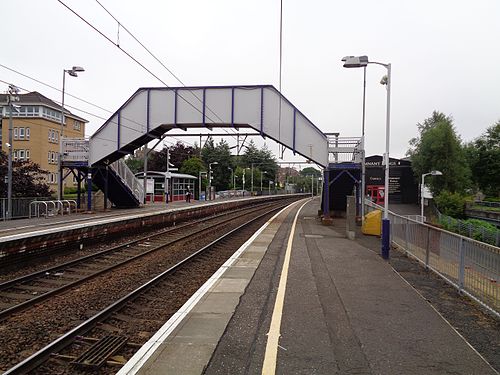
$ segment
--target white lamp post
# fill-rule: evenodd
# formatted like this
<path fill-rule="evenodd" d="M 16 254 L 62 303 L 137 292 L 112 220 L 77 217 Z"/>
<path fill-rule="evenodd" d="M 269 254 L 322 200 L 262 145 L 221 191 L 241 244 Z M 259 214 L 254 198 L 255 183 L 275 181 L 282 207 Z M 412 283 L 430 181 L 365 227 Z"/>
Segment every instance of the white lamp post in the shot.
<path fill-rule="evenodd" d="M 422 174 L 421 183 L 420 196 L 421 194 L 421 216 L 422 224 L 425 220 L 424 219 L 424 188 L 425 184 L 424 183 L 425 177 L 429 175 L 436 176 L 441 176 L 442 174 L 442 172 L 438 170 L 434 170 L 428 173 Z"/>
<path fill-rule="evenodd" d="M 17 107 L 12 102 L 19 101 L 19 97 L 16 95 L 19 93 L 19 89 L 15 85 L 10 85 L 7 94 L 7 101 L 9 109 L 9 117 L 8 138 L 8 142 L 4 144 L 8 147 L 8 169 L 7 182 L 8 186 L 7 193 L 7 212 L 6 218 L 11 220 L 12 216 L 12 196 L 13 162 L 13 138 L 12 134 L 13 130 L 12 114 L 15 107 Z"/>
<path fill-rule="evenodd" d="M 208 194 L 210 198 L 210 200 L 212 200 L 211 189 L 212 184 L 211 183 L 212 179 L 211 166 L 213 165 L 217 165 L 219 164 L 216 160 L 215 162 L 209 163 L 208 180 Z"/>
<path fill-rule="evenodd" d="M 361 67 L 365 68 L 369 64 L 375 64 L 383 66 L 387 69 L 387 76 L 383 77 L 380 83 L 387 86 L 387 96 L 386 119 L 386 148 L 384 156 L 385 170 L 384 199 L 384 216 L 382 228 L 382 256 L 385 260 L 389 258 L 390 235 L 390 223 L 388 215 L 389 189 L 389 168 L 390 128 L 390 102 L 391 80 L 391 63 L 384 64 L 386 63 L 375 62 L 369 61 L 368 56 L 347 56 L 342 59 L 345 68 L 357 68 Z"/>
<path fill-rule="evenodd" d="M 64 109 L 65 87 L 65 79 L 66 73 L 73 77 L 77 77 L 79 72 L 83 72 L 85 71 L 83 67 L 73 66 L 72 69 L 63 69 L 63 80 L 62 91 L 61 114 L 61 122 L 60 120 L 61 129 L 59 137 L 59 150 L 58 167 L 59 171 L 58 186 L 58 199 L 62 201 L 63 195 L 63 185 L 62 164 L 62 160 L 61 162 L 62 154 L 62 139 L 64 131 Z"/>

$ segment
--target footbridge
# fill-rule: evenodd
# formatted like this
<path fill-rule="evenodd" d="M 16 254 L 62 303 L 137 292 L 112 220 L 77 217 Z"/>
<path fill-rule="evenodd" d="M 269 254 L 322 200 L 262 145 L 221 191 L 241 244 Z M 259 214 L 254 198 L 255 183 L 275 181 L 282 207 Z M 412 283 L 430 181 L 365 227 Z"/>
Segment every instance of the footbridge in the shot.
<path fill-rule="evenodd" d="M 142 187 L 122 160 L 125 154 L 133 154 L 134 150 L 163 135 L 173 129 L 205 128 L 210 130 L 214 128 L 252 128 L 265 138 L 270 138 L 298 154 L 323 167 L 327 167 L 329 160 L 329 137 L 316 126 L 295 106 L 274 87 L 270 85 L 246 86 L 178 87 L 174 88 L 158 87 L 139 88 L 87 141 L 67 139 L 63 141 L 62 167 L 71 168 L 79 181 L 86 178 L 92 178 L 94 183 L 100 187 L 115 205 L 129 207 L 143 203 L 144 192 Z"/>

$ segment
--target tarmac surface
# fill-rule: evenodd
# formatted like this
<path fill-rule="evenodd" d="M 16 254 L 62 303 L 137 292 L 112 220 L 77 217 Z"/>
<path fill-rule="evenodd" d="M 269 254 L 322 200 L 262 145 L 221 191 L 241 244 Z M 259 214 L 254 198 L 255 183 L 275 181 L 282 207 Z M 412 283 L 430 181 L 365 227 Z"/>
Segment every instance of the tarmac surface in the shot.
<path fill-rule="evenodd" d="M 244 248 L 241 252 L 206 288 L 206 294 L 200 295 L 177 321 L 153 339 L 149 352 L 142 351 L 140 369 L 133 370 L 134 357 L 120 374 L 286 374 L 498 374 L 495 370 L 470 346 L 442 316 L 385 261 L 374 252 L 358 242 L 346 239 L 342 227 L 322 226 L 317 219 L 318 201 L 314 200 L 304 206 L 299 215 L 293 240 L 280 327 L 275 371 L 263 370 L 263 361 L 269 355 L 268 334 L 276 311 L 275 302 L 279 293 L 281 278 L 291 226 L 299 205 L 283 212 Z"/>

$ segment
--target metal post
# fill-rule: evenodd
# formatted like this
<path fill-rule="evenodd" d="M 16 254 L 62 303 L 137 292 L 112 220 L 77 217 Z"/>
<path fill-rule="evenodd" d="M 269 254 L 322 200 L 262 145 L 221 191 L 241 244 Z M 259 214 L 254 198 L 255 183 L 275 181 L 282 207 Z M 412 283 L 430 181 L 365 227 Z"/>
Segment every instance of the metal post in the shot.
<path fill-rule="evenodd" d="M 58 181 L 58 199 L 61 200 L 63 199 L 63 182 L 62 165 L 61 161 L 62 157 L 62 139 L 64 131 L 63 132 L 64 126 L 64 109 L 65 87 L 65 79 L 66 71 L 67 70 L 63 69 L 63 79 L 62 92 L 61 111 L 60 132 L 59 137 L 59 141 L 58 174 L 59 172 Z"/>
<path fill-rule="evenodd" d="M 425 265 L 426 269 L 428 269 L 430 256 L 430 229 L 431 228 L 427 227 L 427 239 L 426 248 L 425 261 Z"/>
<path fill-rule="evenodd" d="M 262 177 L 263 173 L 261 170 L 260 177 L 260 188 L 261 194 L 262 196 L 262 189 L 263 191 L 262 183 L 263 185 Z"/>
<path fill-rule="evenodd" d="M 105 176 L 105 181 L 104 200 L 104 210 L 107 210 L 108 206 L 107 204 L 108 200 L 108 185 L 109 171 L 109 167 L 110 166 L 106 165 Z"/>
<path fill-rule="evenodd" d="M 92 211 L 92 174 L 90 168 L 87 174 L 87 211 Z"/>
<path fill-rule="evenodd" d="M 253 171 L 254 173 L 254 163 L 252 163 L 251 166 L 251 195 L 253 195 L 254 187 L 254 181 L 253 179 L 254 175 Z"/>
<path fill-rule="evenodd" d="M 382 228 L 382 256 L 385 260 L 389 258 L 390 242 L 390 220 L 388 215 L 389 195 L 389 170 L 390 158 L 389 154 L 390 144 L 390 99 L 391 77 L 391 65 L 390 63 L 386 65 L 387 71 L 387 99 L 386 122 L 386 139 L 385 162 L 385 173 L 384 196 L 384 216 Z"/>
<path fill-rule="evenodd" d="M 366 178 L 365 155 L 365 121 L 366 89 L 366 66 L 364 67 L 363 90 L 363 94 L 362 117 L 362 161 L 361 159 L 362 167 L 361 190 L 361 220 L 363 224 L 364 222 L 365 208 L 364 204 L 366 187 Z"/>
<path fill-rule="evenodd" d="M 81 179 L 82 181 L 81 174 L 81 173 L 78 169 L 77 180 L 77 209 L 80 209 L 81 207 Z"/>
<path fill-rule="evenodd" d="M 144 147 L 143 175 L 144 177 L 143 183 L 144 195 L 144 204 L 148 203 L 147 202 L 147 170 L 148 148 L 147 143 Z"/>
<path fill-rule="evenodd" d="M 325 169 L 324 172 L 324 187 L 323 192 L 324 190 L 323 197 L 324 195 L 323 210 L 323 215 L 325 218 L 329 218 L 329 212 L 330 214 L 329 207 L 329 171 Z"/>
<path fill-rule="evenodd" d="M 458 284 L 460 293 L 464 288 L 465 272 L 465 253 L 463 243 L 464 241 L 462 237 L 460 237 L 459 248 L 459 269 Z"/>
<path fill-rule="evenodd" d="M 171 195 L 170 192 L 170 180 L 169 161 L 170 156 L 169 153 L 169 147 L 167 147 L 166 160 L 166 181 L 165 181 L 166 197 L 167 203 L 170 199 L 169 196 Z"/>
<path fill-rule="evenodd" d="M 311 177 L 311 197 L 314 197 L 314 174 L 312 174 Z"/>
<path fill-rule="evenodd" d="M 10 113 L 9 118 L 9 140 L 8 163 L 8 181 L 7 212 L 6 216 L 8 220 L 12 218 L 12 189 L 13 167 L 13 162 L 12 158 L 13 150 L 13 130 L 12 109 L 13 111 L 12 99 L 13 99 L 10 93 L 7 96 L 9 103 L 9 109 Z"/>

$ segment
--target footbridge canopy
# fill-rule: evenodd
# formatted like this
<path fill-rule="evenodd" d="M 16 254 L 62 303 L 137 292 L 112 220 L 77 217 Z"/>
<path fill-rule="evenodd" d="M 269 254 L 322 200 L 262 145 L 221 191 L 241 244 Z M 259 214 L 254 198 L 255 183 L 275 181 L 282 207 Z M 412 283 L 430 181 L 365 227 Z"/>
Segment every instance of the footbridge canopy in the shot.
<path fill-rule="evenodd" d="M 89 143 L 90 151 L 89 159 L 90 165 L 108 164 L 119 159 L 172 129 L 205 128 L 224 127 L 237 129 L 247 127 L 255 129 L 264 137 L 268 137 L 310 160 L 324 167 L 328 165 L 328 137 L 321 131 L 298 109 L 275 88 L 270 85 L 253 86 L 181 87 L 175 88 L 139 88 L 92 136 Z"/>

